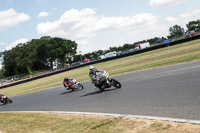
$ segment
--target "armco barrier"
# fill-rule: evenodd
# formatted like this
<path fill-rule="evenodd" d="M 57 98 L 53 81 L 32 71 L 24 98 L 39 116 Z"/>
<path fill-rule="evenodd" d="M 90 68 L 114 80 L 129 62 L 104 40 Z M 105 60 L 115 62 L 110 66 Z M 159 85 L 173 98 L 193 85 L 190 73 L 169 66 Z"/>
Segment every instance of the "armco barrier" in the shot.
<path fill-rule="evenodd" d="M 186 42 L 198 39 L 200 39 L 200 35 L 195 36 L 190 38 L 186 38 L 181 40 L 179 40 L 165 44 L 158 45 L 144 49 L 135 51 L 133 52 L 128 53 L 118 56 L 107 58 L 95 61 L 90 62 L 86 64 L 84 64 L 70 68 L 59 70 L 46 74 L 35 77 L 34 77 L 27 79 L 19 81 L 9 84 L 1 86 L 0 85 L 0 89 L 6 88 L 9 87 L 20 84 L 24 83 L 38 79 L 54 75 L 60 73 L 72 70 L 78 68 L 93 64 L 104 62 L 116 59 L 125 57 L 138 54 L 154 50 L 166 47 L 175 45 Z"/>

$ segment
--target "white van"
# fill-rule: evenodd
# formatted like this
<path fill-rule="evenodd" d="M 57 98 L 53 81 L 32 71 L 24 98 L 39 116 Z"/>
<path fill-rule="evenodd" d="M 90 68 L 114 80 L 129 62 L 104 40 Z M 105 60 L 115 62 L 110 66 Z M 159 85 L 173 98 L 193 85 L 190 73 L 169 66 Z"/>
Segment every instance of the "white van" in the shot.
<path fill-rule="evenodd" d="M 115 50 L 114 52 L 110 52 L 104 55 L 107 57 L 110 57 L 117 56 L 117 52 Z"/>
<path fill-rule="evenodd" d="M 136 49 L 142 49 L 150 47 L 150 43 L 148 42 L 143 42 L 145 43 L 136 44 L 135 50 Z"/>
<path fill-rule="evenodd" d="M 101 55 L 97 58 L 99 59 L 103 59 L 107 57 L 105 55 Z"/>

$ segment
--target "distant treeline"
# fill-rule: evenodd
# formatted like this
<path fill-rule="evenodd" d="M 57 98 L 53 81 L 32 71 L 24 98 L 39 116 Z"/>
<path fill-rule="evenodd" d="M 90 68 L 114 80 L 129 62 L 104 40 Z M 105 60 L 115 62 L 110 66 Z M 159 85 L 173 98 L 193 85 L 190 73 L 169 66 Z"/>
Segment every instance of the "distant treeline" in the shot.
<path fill-rule="evenodd" d="M 52 38 L 49 36 L 44 36 L 46 37 L 42 37 L 39 39 L 33 39 L 29 42 L 25 43 L 21 43 L 19 44 L 15 47 L 10 50 L 4 52 L 4 63 L 3 61 L 4 67 L 4 76 L 8 76 L 25 73 L 32 73 L 32 71 L 41 70 L 45 69 L 52 68 L 53 63 L 57 58 L 64 67 L 66 60 L 72 60 L 73 57 L 76 53 L 77 47 L 77 43 L 73 41 L 60 38 L 56 37 Z"/>

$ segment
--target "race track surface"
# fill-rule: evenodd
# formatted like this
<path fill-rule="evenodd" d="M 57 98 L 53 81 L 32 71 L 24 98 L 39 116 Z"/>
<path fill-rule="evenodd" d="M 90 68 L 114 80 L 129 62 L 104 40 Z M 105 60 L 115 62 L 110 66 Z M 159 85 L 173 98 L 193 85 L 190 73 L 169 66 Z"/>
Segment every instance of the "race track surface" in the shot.
<path fill-rule="evenodd" d="M 65 90 L 63 86 L 21 95 L 12 97 L 13 103 L 5 105 L 0 105 L 0 112 L 3 111 L 64 111 L 87 112 L 93 112 L 110 113 L 123 114 L 140 115 L 149 116 L 166 117 L 183 119 L 187 119 L 200 120 L 200 61 L 194 61 L 196 62 L 185 63 L 172 66 L 165 67 L 120 75 L 112 77 L 118 80 L 122 83 L 122 89 L 116 89 L 113 87 L 102 92 L 94 88 L 90 81 L 82 82 L 84 90 L 75 91 L 73 92 Z"/>

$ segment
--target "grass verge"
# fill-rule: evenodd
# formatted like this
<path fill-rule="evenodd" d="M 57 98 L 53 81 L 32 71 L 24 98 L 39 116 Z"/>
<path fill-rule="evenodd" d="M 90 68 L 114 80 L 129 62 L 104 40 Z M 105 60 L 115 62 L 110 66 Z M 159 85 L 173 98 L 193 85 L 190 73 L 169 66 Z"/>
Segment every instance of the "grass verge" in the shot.
<path fill-rule="evenodd" d="M 138 71 L 146 69 L 155 68 L 165 66 L 172 65 L 180 63 L 193 61 L 198 60 L 200 60 L 200 39 L 198 39 L 193 41 L 180 44 L 148 52 L 123 58 L 105 62 L 96 64 L 95 65 L 96 68 L 103 69 L 109 72 L 111 76 L 125 73 Z M 9 96 L 13 96 L 22 94 L 35 91 L 44 89 L 52 87 L 61 86 L 62 84 L 63 78 L 66 76 L 76 78 L 80 81 L 84 81 L 89 80 L 88 72 L 89 74 L 88 66 L 80 68 L 48 77 L 36 80 L 22 84 L 0 90 L 0 93 L 5 94 Z"/>
<path fill-rule="evenodd" d="M 40 113 L 1 113 L 0 116 L 1 121 L 0 128 L 1 133 L 23 133 L 21 132 L 30 133 L 158 133 L 182 133 L 184 132 L 199 133 L 200 129 L 200 125 L 186 123 L 166 122 L 168 121 L 151 120 L 139 119 L 124 117 L 118 117 L 94 115 L 86 115 L 64 114 Z"/>

